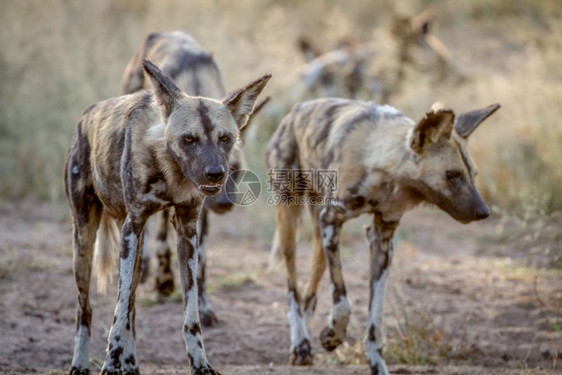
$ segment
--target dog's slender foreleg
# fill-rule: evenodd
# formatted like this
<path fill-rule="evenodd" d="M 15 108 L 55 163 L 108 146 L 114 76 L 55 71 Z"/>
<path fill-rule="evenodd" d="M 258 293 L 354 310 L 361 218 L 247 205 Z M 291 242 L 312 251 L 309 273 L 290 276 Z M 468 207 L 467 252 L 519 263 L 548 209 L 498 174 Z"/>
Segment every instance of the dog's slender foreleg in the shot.
<path fill-rule="evenodd" d="M 207 256 L 206 251 L 208 232 L 208 211 L 203 205 L 198 221 L 199 244 L 198 251 L 198 258 L 199 262 L 198 266 L 197 281 L 199 305 L 199 311 L 201 322 L 204 327 L 209 327 L 217 324 L 218 320 L 212 309 L 206 293 L 206 266 Z"/>
<path fill-rule="evenodd" d="M 207 374 L 211 375 L 219 373 L 212 369 L 207 359 L 204 347 L 198 308 L 198 290 L 197 285 L 198 263 L 198 249 L 197 223 L 200 206 L 200 202 L 195 202 L 189 206 L 176 206 L 174 223 L 178 238 L 178 243 L 177 248 L 178 254 L 178 258 L 185 310 L 185 317 L 183 329 L 183 333 L 186 344 L 187 354 L 193 374 Z"/>
<path fill-rule="evenodd" d="M 121 233 L 121 238 L 119 268 L 118 299 L 109 336 L 106 359 L 100 373 L 105 375 L 121 373 L 134 374 L 139 373 L 134 342 L 135 332 L 135 312 L 134 305 L 136 288 L 140 280 L 142 264 L 143 231 L 147 216 L 133 216 L 129 214 L 124 222 Z"/>
<path fill-rule="evenodd" d="M 398 225 L 398 221 L 383 221 L 381 214 L 377 213 L 374 216 L 374 222 L 366 231 L 367 238 L 370 248 L 370 301 L 369 308 L 370 316 L 365 341 L 366 352 L 371 365 L 371 374 L 384 375 L 388 375 L 389 372 L 382 356 L 382 349 L 384 337 L 382 322 L 383 312 L 383 305 L 390 268 L 393 256 L 393 251 L 392 238 L 395 230 Z"/>
<path fill-rule="evenodd" d="M 337 217 L 336 207 L 325 207 L 320 213 L 319 221 L 322 235 L 322 243 L 329 270 L 331 280 L 332 302 L 332 308 L 328 324 L 321 333 L 320 339 L 324 348 L 329 351 L 333 350 L 342 343 L 345 337 L 347 326 L 351 312 L 349 300 L 347 296 L 342 270 L 339 247 L 339 239 L 342 223 Z"/>

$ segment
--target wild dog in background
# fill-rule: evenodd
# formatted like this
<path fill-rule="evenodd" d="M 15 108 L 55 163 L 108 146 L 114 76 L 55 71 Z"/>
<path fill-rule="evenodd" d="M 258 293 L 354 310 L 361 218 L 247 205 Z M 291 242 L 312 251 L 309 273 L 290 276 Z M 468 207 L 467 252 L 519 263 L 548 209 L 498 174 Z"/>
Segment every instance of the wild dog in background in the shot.
<path fill-rule="evenodd" d="M 288 274 L 289 313 L 291 344 L 290 363 L 294 365 L 312 365 L 311 343 L 306 324 L 315 310 L 317 287 L 327 263 L 331 279 L 332 308 L 328 323 L 320 336 L 323 347 L 330 352 L 343 342 L 350 313 L 350 307 L 342 272 L 339 247 L 339 237 L 343 222 L 364 213 L 373 214 L 373 221 L 366 233 L 370 251 L 370 317 L 366 333 L 365 344 L 372 374 L 389 374 L 382 356 L 382 319 L 384 294 L 393 254 L 392 237 L 404 212 L 423 202 L 432 203 L 460 222 L 465 223 L 486 218 L 490 212 L 474 184 L 476 170 L 468 152 L 467 139 L 477 126 L 500 107 L 496 105 L 456 116 L 452 110 L 433 107 L 417 124 L 391 106 L 341 99 L 321 99 L 295 105 L 292 110 L 283 120 L 268 145 L 266 159 L 280 202 L 277 206 L 276 248 L 283 254 Z M 290 202 L 299 202 L 302 195 L 311 198 L 324 197 L 327 204 L 308 205 L 314 224 L 314 239 L 311 274 L 303 299 L 298 291 L 295 250 L 296 246 L 296 225 L 302 206 Z M 337 170 L 337 189 L 333 192 L 308 180 L 300 180 L 298 184 L 288 184 L 279 178 L 291 172 L 294 180 L 297 171 Z"/>
<path fill-rule="evenodd" d="M 419 14 L 412 17 L 394 16 L 390 25 L 390 34 L 395 46 L 395 50 L 393 54 L 384 51 L 384 47 L 380 40 L 361 44 L 350 38 L 340 40 L 332 50 L 326 51 L 319 48 L 306 38 L 300 38 L 297 43 L 299 50 L 305 59 L 305 64 L 301 69 L 300 77 L 305 97 L 345 97 L 354 99 L 364 96 L 371 99 L 376 92 L 380 94 L 380 102 L 387 103 L 392 95 L 400 91 L 406 77 L 407 68 L 418 65 L 414 52 L 417 47 L 425 47 L 433 52 L 436 61 L 432 64 L 432 70 L 436 71 L 437 79 L 442 80 L 450 73 L 455 73 L 452 68 L 449 50 L 431 31 L 431 26 L 435 19 L 434 13 L 430 9 Z"/>
<path fill-rule="evenodd" d="M 137 53 L 129 63 L 125 71 L 122 82 L 122 90 L 124 94 L 129 94 L 139 90 L 149 88 L 148 83 L 143 76 L 142 61 L 147 58 L 156 63 L 173 78 L 177 85 L 189 95 L 218 99 L 223 98 L 226 93 L 221 72 L 211 53 L 204 50 L 191 35 L 183 31 L 176 31 L 167 33 L 153 33 L 149 35 Z M 197 283 L 199 290 L 199 312 L 203 326 L 211 326 L 218 322 L 206 294 L 205 282 L 206 260 L 206 242 L 208 231 L 208 221 L 209 211 L 221 214 L 231 211 L 233 204 L 225 192 L 233 190 L 235 180 L 228 178 L 225 189 L 215 196 L 210 196 L 205 199 L 199 218 L 200 238 L 200 244 L 199 267 Z M 164 209 L 158 217 L 158 221 L 156 254 L 158 261 L 158 266 L 155 279 L 155 289 L 163 296 L 170 296 L 174 289 L 174 279 L 171 267 L 171 253 L 168 242 L 169 213 Z M 244 154 L 241 149 L 235 148 L 231 153 L 229 164 L 229 171 L 244 169 L 246 164 Z M 146 278 L 149 271 L 150 257 L 149 246 L 145 246 L 142 283 Z M 252 115 L 258 112 L 269 99 L 266 99 L 257 105 Z M 249 123 L 242 130 L 242 140 Z"/>
<path fill-rule="evenodd" d="M 146 59 L 143 66 L 154 90 L 113 98 L 91 106 L 84 113 L 79 123 L 66 159 L 64 181 L 73 219 L 74 273 L 78 291 L 78 306 L 76 321 L 75 350 L 69 374 L 89 374 L 89 343 L 92 313 L 89 298 L 94 243 L 97 237 L 96 253 L 105 253 L 96 259 L 108 259 L 112 226 L 116 223 L 121 228 L 118 298 L 109 336 L 107 354 L 101 374 L 139 374 L 134 342 L 135 334 L 135 291 L 141 276 L 143 232 L 146 221 L 154 213 L 173 206 L 175 213 L 173 224 L 177 232 L 177 248 L 185 311 L 183 333 L 192 374 L 218 374 L 211 367 L 206 357 L 201 334 L 197 294 L 198 250 L 197 221 L 204 197 L 218 194 L 226 179 L 230 154 L 253 108 L 255 101 L 271 76 L 265 76 L 221 100 L 189 96 L 178 87 L 169 76 Z M 113 271 L 105 264 L 96 268 L 103 274 Z"/>

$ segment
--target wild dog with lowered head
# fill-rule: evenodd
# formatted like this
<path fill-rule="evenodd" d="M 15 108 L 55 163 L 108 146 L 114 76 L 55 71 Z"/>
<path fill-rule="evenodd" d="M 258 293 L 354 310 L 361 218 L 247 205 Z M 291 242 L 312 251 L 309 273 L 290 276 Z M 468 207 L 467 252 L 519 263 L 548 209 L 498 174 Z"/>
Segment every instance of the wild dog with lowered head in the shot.
<path fill-rule="evenodd" d="M 366 233 L 370 249 L 370 316 L 365 341 L 372 374 L 389 374 L 382 356 L 382 319 L 384 295 L 393 253 L 392 238 L 402 216 L 406 211 L 423 202 L 434 204 L 458 221 L 465 223 L 486 218 L 490 212 L 474 184 L 476 171 L 467 149 L 467 138 L 477 126 L 500 107 L 496 105 L 456 116 L 452 110 L 433 108 L 417 124 L 394 108 L 386 105 L 378 106 L 372 103 L 340 99 L 323 99 L 297 104 L 283 120 L 268 145 L 266 159 L 273 179 L 272 187 L 282 186 L 284 190 L 277 190 L 283 202 L 300 202 L 299 193 L 286 184 L 275 184 L 275 177 L 281 175 L 274 170 L 337 170 L 338 187 L 332 194 L 322 186 L 303 186 L 308 196 L 331 198 L 326 205 L 309 205 L 314 225 L 314 239 L 311 274 L 303 299 L 298 292 L 295 253 L 296 244 L 295 231 L 301 205 L 277 204 L 277 246 L 283 254 L 288 274 L 289 313 L 291 342 L 290 363 L 294 365 L 312 365 L 311 343 L 306 323 L 315 310 L 317 286 L 328 263 L 332 286 L 332 308 L 328 323 L 320 336 L 323 347 L 330 352 L 343 342 L 350 313 L 350 303 L 346 295 L 339 250 L 339 238 L 343 222 L 364 213 L 373 214 L 373 221 Z"/>
<path fill-rule="evenodd" d="M 221 72 L 211 53 L 204 50 L 191 35 L 183 31 L 177 31 L 166 33 L 150 33 L 137 53 L 129 63 L 123 76 L 122 87 L 123 94 L 129 94 L 139 90 L 150 88 L 144 77 L 142 63 L 143 59 L 149 59 L 157 64 L 172 77 L 178 86 L 190 95 L 218 99 L 223 98 L 226 93 Z M 209 210 L 219 214 L 226 213 L 232 209 L 233 203 L 227 196 L 227 191 L 233 191 L 235 181 L 230 177 L 226 183 L 226 187 L 218 195 L 206 197 L 199 218 L 199 265 L 197 283 L 199 291 L 199 312 L 202 326 L 210 326 L 218 322 L 206 294 L 205 282 L 206 266 L 206 242 L 208 231 L 208 222 Z M 156 254 L 158 261 L 158 267 L 156 271 L 155 288 L 161 295 L 168 296 L 174 291 L 174 278 L 171 268 L 171 253 L 168 243 L 168 230 L 169 214 L 167 210 L 163 210 L 158 216 L 158 224 Z M 243 169 L 246 165 L 244 155 L 241 149 L 235 147 L 230 155 L 229 164 L 229 171 Z M 150 260 L 150 253 L 145 243 L 141 284 L 148 276 Z M 254 114 L 258 112 L 268 99 L 255 106 Z M 241 132 L 242 139 L 249 126 L 250 119 Z"/>
<path fill-rule="evenodd" d="M 219 101 L 207 98 L 187 96 L 170 77 L 149 61 L 144 61 L 144 68 L 154 89 L 107 100 L 91 106 L 84 113 L 78 125 L 65 165 L 65 187 L 73 218 L 74 273 L 78 291 L 78 302 L 75 349 L 69 374 L 89 374 L 89 343 L 92 312 L 89 301 L 89 293 L 94 243 L 98 237 L 96 252 L 107 252 L 111 250 L 107 241 L 112 223 L 116 222 L 121 228 L 118 298 L 110 333 L 106 359 L 100 374 L 139 374 L 134 342 L 135 330 L 135 292 L 141 274 L 143 233 L 147 218 L 160 210 L 171 207 L 175 209 L 174 226 L 178 234 L 177 247 L 185 312 L 183 332 L 192 374 L 218 374 L 210 366 L 204 350 L 197 305 L 197 220 L 204 197 L 218 194 L 226 178 L 230 154 L 242 128 L 245 124 L 257 98 L 271 76 L 267 75 Z"/>

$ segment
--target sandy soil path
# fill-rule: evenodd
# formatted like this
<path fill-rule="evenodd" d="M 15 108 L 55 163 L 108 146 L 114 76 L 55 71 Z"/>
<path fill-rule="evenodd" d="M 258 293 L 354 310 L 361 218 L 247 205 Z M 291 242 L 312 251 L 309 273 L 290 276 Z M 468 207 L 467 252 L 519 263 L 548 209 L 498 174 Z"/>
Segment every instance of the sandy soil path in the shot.
<path fill-rule="evenodd" d="M 520 266 L 514 259 L 522 257 L 509 244 L 493 240 L 497 219 L 464 226 L 435 211 L 419 210 L 405 217 L 398 234 L 385 314 L 388 343 L 387 356 L 392 372 L 402 374 L 506 374 L 535 373 L 527 369 L 559 369 L 562 358 L 562 280 L 558 274 Z M 269 239 L 251 229 L 245 237 L 239 234 L 240 223 L 252 223 L 255 215 L 247 210 L 238 210 L 228 215 L 212 218 L 209 275 L 211 301 L 220 320 L 220 325 L 203 331 L 209 358 L 215 366 L 226 374 L 368 374 L 360 348 L 367 316 L 368 286 L 366 268 L 368 256 L 360 221 L 346 226 L 342 240 L 344 272 L 353 307 L 346 343 L 333 354 L 322 351 L 318 336 L 329 313 L 328 282 L 326 276 L 321 283 L 317 313 L 310 326 L 317 367 L 301 369 L 287 367 L 289 336 L 286 306 L 284 269 L 280 268 L 266 273 Z M 70 223 L 62 219 L 61 207 L 44 204 L 5 204 L 0 209 L 0 373 L 64 373 L 71 361 L 76 297 L 72 272 Z M 182 335 L 182 306 L 177 296 L 158 304 L 150 282 L 141 286 L 137 300 L 137 351 L 143 374 L 186 373 L 187 368 Z M 116 296 L 112 293 L 102 295 L 92 291 L 93 318 L 91 352 L 93 368 L 103 360 L 107 334 Z M 299 246 L 300 282 L 305 284 L 309 255 L 305 233 Z M 405 366 L 403 361 L 430 366 Z"/>

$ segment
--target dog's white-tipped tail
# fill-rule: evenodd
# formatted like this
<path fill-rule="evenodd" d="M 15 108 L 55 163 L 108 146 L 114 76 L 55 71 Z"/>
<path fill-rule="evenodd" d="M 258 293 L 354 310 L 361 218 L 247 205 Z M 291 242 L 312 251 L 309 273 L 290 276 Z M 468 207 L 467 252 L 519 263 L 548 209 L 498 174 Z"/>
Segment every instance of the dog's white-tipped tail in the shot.
<path fill-rule="evenodd" d="M 268 263 L 268 267 L 267 271 L 272 272 L 281 262 L 283 258 L 280 249 L 280 244 L 279 233 L 278 229 L 276 229 L 273 237 L 271 250 L 270 251 Z"/>
<path fill-rule="evenodd" d="M 117 224 L 114 219 L 109 216 L 104 210 L 102 213 L 100 225 L 97 234 L 94 250 L 93 270 L 96 275 L 98 293 L 105 293 L 107 289 L 108 284 L 112 282 L 113 276 L 113 270 L 115 269 L 118 259 L 118 237 L 119 239 Z"/>

